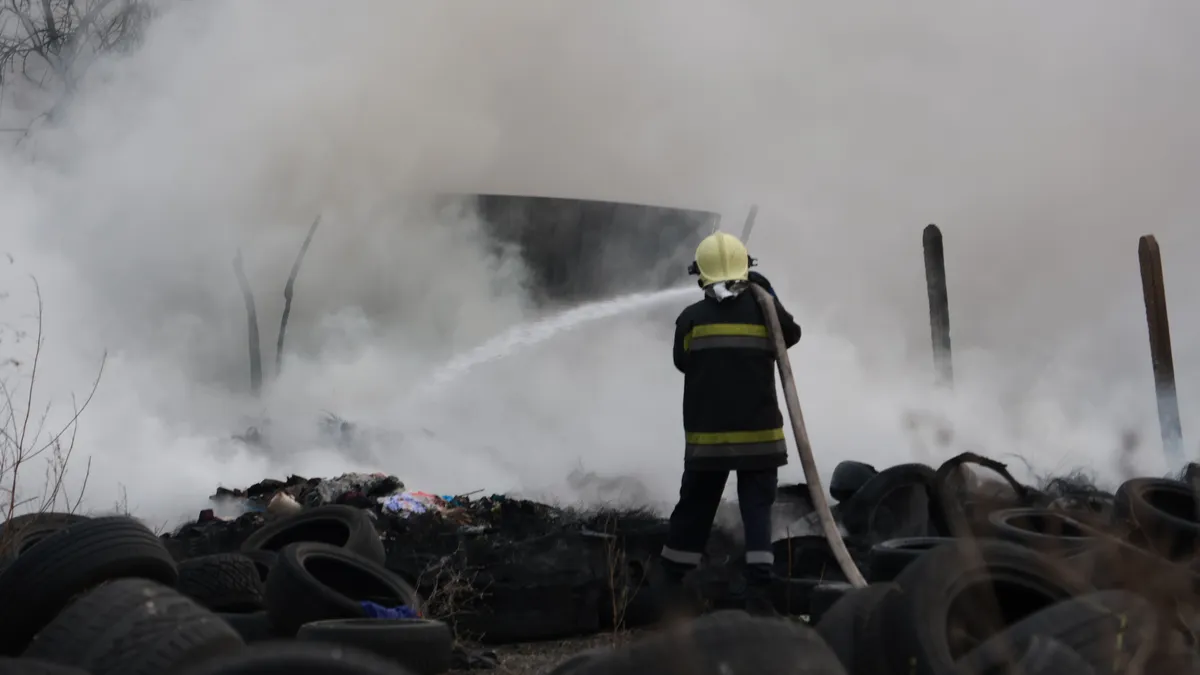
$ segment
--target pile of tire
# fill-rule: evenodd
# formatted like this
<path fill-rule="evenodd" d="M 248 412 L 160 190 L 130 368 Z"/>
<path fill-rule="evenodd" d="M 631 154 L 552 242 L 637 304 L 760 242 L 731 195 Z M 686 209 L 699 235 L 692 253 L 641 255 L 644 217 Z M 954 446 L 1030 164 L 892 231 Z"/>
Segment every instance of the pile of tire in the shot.
<path fill-rule="evenodd" d="M 821 537 L 799 537 L 781 542 L 793 564 L 792 591 L 803 612 L 850 675 L 986 675 L 992 673 L 1200 673 L 1200 503 L 1193 485 L 1179 479 L 1140 478 L 1127 481 L 1111 496 L 1094 491 L 1084 499 L 1066 499 L 1024 487 L 1012 490 L 1005 499 L 982 501 L 947 486 L 949 471 L 914 472 L 909 464 L 905 471 L 929 488 L 929 535 L 877 539 L 864 547 L 861 539 L 849 538 L 869 585 L 856 589 L 846 582 Z"/>
<path fill-rule="evenodd" d="M 583 511 L 494 495 L 477 499 L 457 498 L 450 512 L 431 509 L 421 513 L 387 510 L 378 505 L 347 504 L 361 509 L 371 519 L 387 553 L 384 566 L 411 583 L 426 597 L 428 614 L 450 624 L 458 638 L 494 645 L 556 639 L 592 634 L 614 626 L 636 627 L 654 620 L 657 600 L 645 589 L 667 535 L 667 520 L 645 511 L 604 509 Z M 221 553 L 238 552 L 272 518 L 265 513 L 248 512 L 234 519 L 217 519 L 211 510 L 164 537 L 164 543 L 178 562 Z M 284 482 L 269 479 L 236 494 L 257 494 L 259 502 Z M 294 475 L 286 483 L 305 482 Z"/>
<path fill-rule="evenodd" d="M 748 674 L 759 675 L 846 675 L 837 657 L 816 631 L 801 623 L 751 617 L 739 610 L 720 610 L 671 630 L 657 633 L 624 646 L 598 648 L 578 654 L 550 669 L 546 675 L 650 675 L 669 674 L 708 675 Z"/>
<path fill-rule="evenodd" d="M 1033 490 L 1020 491 L 1023 500 L 1042 505 L 982 509 L 938 506 L 967 517 L 954 518 L 963 528 L 957 537 L 925 536 L 880 540 L 866 549 L 863 568 L 869 584 L 859 589 L 842 582 L 816 582 L 805 601 L 813 611 L 813 626 L 801 621 L 754 618 L 738 612 L 720 612 L 620 648 L 589 651 L 558 664 L 551 675 L 651 672 L 865 675 L 999 675 L 1200 674 L 1200 644 L 1196 629 L 1200 615 L 1200 503 L 1192 486 L 1180 480 L 1143 478 L 1127 481 L 1110 500 L 1093 501 L 1093 506 L 1078 508 Z M 811 538 L 809 548 L 793 551 L 807 570 L 833 565 Z"/>
<path fill-rule="evenodd" d="M 422 598 L 405 580 L 383 567 L 384 548 L 366 511 L 337 505 L 316 508 L 266 525 L 246 540 L 240 552 L 204 556 L 176 562 L 156 535 L 133 517 L 87 517 L 53 513 L 22 516 L 0 524 L 0 673 L 89 673 L 93 675 L 152 675 L 185 671 L 212 675 L 286 670 L 293 674 L 342 672 L 435 675 L 451 668 L 452 635 L 446 623 L 422 618 Z"/>

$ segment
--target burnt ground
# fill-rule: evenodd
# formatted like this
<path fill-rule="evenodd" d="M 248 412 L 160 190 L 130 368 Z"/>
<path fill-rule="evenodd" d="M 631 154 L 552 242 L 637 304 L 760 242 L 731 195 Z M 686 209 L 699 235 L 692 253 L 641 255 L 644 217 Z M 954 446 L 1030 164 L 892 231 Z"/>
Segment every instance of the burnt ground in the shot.
<path fill-rule="evenodd" d="M 493 646 L 483 646 L 463 642 L 465 649 L 472 652 L 493 651 L 499 659 L 499 666 L 490 670 L 450 670 L 446 675 L 541 675 L 557 664 L 581 652 L 600 647 L 621 646 L 653 634 L 654 628 L 639 628 L 620 632 L 608 631 L 593 635 L 562 640 Z M 808 623 L 807 617 L 785 617 L 789 620 Z"/>
<path fill-rule="evenodd" d="M 499 666 L 490 670 L 451 670 L 447 675 L 537 675 L 545 672 L 555 665 L 580 652 L 599 647 L 605 647 L 624 644 L 646 634 L 646 630 L 607 632 L 589 636 L 561 640 L 493 646 L 463 645 L 472 651 L 487 650 L 495 653 L 499 659 Z"/>

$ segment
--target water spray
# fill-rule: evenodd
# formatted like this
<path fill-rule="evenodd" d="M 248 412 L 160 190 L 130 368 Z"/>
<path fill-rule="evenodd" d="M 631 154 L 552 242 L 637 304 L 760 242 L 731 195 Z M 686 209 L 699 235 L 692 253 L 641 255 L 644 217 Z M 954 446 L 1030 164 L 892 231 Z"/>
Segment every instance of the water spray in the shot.
<path fill-rule="evenodd" d="M 598 320 L 609 318 L 640 309 L 647 309 L 666 302 L 683 298 L 696 292 L 696 286 L 690 285 L 654 292 L 635 293 L 582 305 L 531 323 L 523 323 L 511 328 L 464 354 L 455 357 L 437 369 L 429 379 L 413 394 L 418 398 L 435 394 L 478 366 L 509 356 L 553 338 L 559 334 Z"/>

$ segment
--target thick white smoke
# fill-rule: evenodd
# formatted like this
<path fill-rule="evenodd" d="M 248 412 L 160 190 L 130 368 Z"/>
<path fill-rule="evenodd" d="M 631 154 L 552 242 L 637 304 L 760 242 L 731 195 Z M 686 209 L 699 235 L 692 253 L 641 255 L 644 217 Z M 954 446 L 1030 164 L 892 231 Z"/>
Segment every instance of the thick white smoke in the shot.
<path fill-rule="evenodd" d="M 584 3 L 542 1 L 405 3 L 390 1 L 252 3 L 216 0 L 167 6 L 136 52 L 95 64 L 72 101 L 27 139 L 1 134 L 0 214 L 5 326 L 29 328 L 32 273 L 41 281 L 47 317 L 37 408 L 53 397 L 52 420 L 70 412 L 70 394 L 85 392 L 104 349 L 110 357 L 97 395 L 81 422 L 77 452 L 93 459 L 87 504 L 105 509 L 125 487 L 138 515 L 166 519 L 193 512 L 217 483 L 245 485 L 268 475 L 383 469 L 431 492 L 522 489 L 574 500 L 573 468 L 637 477 L 658 499 L 671 500 L 680 471 L 680 379 L 668 360 L 671 308 L 598 324 L 477 370 L 440 398 L 415 404 L 406 396 L 446 359 L 531 316 L 520 263 L 487 249 L 471 215 L 432 208 L 434 192 L 492 192 L 620 200 L 716 210 L 736 224 L 752 202 L 762 207 L 751 248 L 806 332 L 793 357 L 814 445 L 825 469 L 851 456 L 880 464 L 937 459 L 959 448 L 1022 456 L 1041 472 L 1084 467 L 1115 481 L 1119 434 L 1129 428 L 1143 435 L 1136 466 L 1162 472 L 1135 255 L 1137 235 L 1154 231 L 1164 245 L 1185 435 L 1198 429 L 1190 383 L 1200 371 L 1200 325 L 1189 303 L 1190 260 L 1200 249 L 1195 190 L 1200 143 L 1195 125 L 1200 57 L 1192 32 L 1198 8 L 1187 2 L 925 0 L 900 4 L 690 0 Z M 311 220 L 324 217 L 298 280 L 284 372 L 261 405 L 248 398 L 245 316 L 230 262 L 240 248 L 258 300 L 268 374 L 287 272 Z M 919 236 L 928 221 L 943 226 L 959 389 L 953 398 L 932 393 Z M 341 450 L 312 433 L 322 409 L 371 426 L 377 435 L 369 452 Z M 277 442 L 272 453 L 242 449 L 227 438 L 269 414 Z M 911 429 L 913 416 L 952 421 L 956 448 L 930 447 L 928 428 Z M 20 126 L 42 101 L 26 94 L 6 97 L 0 127 Z M 26 370 L 9 365 L 10 384 L 24 387 Z"/>

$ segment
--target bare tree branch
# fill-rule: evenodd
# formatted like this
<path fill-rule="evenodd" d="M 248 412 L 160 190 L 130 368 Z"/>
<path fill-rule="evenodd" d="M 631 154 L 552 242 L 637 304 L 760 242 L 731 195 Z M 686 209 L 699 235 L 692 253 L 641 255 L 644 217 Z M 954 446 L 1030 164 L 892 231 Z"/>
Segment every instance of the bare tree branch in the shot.
<path fill-rule="evenodd" d="M 281 318 L 281 323 L 277 339 L 276 364 L 276 378 L 280 375 L 282 368 L 282 359 L 286 329 L 290 315 L 295 283 L 303 260 L 321 220 L 321 216 L 319 214 L 314 220 L 303 242 L 285 285 L 284 294 L 285 302 Z"/>
<path fill-rule="evenodd" d="M 100 55 L 124 51 L 141 43 L 144 29 L 152 17 L 152 5 L 146 0 L 36 0 L 0 0 L 0 87 L 5 86 L 14 75 L 37 88 L 56 92 L 62 96 L 51 107 L 51 112 L 75 92 L 81 79 Z"/>
<path fill-rule="evenodd" d="M 43 343 L 43 301 L 38 282 L 35 277 L 33 280 L 37 302 L 37 313 L 36 320 L 37 332 L 35 338 L 35 347 L 25 410 L 15 447 L 22 449 L 22 461 L 24 452 L 28 424 L 32 410 L 33 397 L 36 384 L 38 367 Z M 14 469 L 12 494 L 10 498 L 10 508 L 14 505 L 16 497 L 16 472 Z"/>
<path fill-rule="evenodd" d="M 234 271 L 245 303 L 248 325 L 251 386 L 251 393 L 256 396 L 261 395 L 262 379 L 261 346 L 255 301 L 249 282 L 245 274 L 242 253 L 239 249 L 233 261 Z"/>
<path fill-rule="evenodd" d="M 49 401 L 34 422 L 34 393 L 38 390 L 37 381 L 44 343 L 44 304 L 37 278 L 32 278 L 38 307 L 35 318 L 34 349 L 25 392 L 14 391 L 7 381 L 0 379 L 0 496 L 5 500 L 0 510 L 0 519 L 11 520 L 18 510 L 27 510 L 32 514 L 42 514 L 54 511 L 74 512 L 80 507 L 90 474 L 90 458 L 86 465 L 82 484 L 73 499 L 67 491 L 66 476 L 76 445 L 80 417 L 93 399 L 104 371 L 107 355 L 103 356 L 95 379 L 87 396 L 82 402 L 74 401 L 73 414 L 59 427 L 47 433 L 46 428 L 50 405 Z M 47 453 L 44 482 L 40 495 L 22 496 L 23 482 L 21 477 L 30 461 Z M 0 535 L 0 551 L 12 540 L 7 530 Z M 26 336 L 23 332 L 14 331 L 18 342 Z M 19 398 L 24 407 L 18 411 L 16 402 Z"/>

